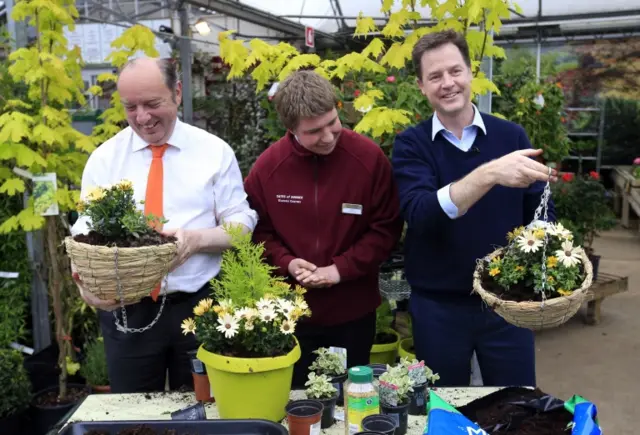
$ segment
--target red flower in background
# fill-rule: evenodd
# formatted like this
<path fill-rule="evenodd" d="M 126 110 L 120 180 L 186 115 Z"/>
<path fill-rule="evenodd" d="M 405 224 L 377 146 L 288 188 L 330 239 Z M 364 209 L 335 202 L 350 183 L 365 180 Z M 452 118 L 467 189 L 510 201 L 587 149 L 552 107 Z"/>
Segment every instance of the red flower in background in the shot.
<path fill-rule="evenodd" d="M 361 94 L 361 91 L 358 89 L 357 88 L 354 92 L 354 96 L 357 97 Z"/>
<path fill-rule="evenodd" d="M 564 173 L 561 177 L 564 182 L 571 182 L 574 178 L 574 174 L 572 173 Z"/>
<path fill-rule="evenodd" d="M 600 174 L 598 172 L 594 171 L 590 171 L 589 175 L 590 175 L 591 178 L 595 180 L 599 180 L 600 178 Z"/>
<path fill-rule="evenodd" d="M 395 76 L 388 76 L 386 79 L 387 82 L 390 83 L 394 83 L 396 80 Z"/>
<path fill-rule="evenodd" d="M 634 159 L 633 164 L 636 165 L 640 165 L 640 157 L 638 157 Z"/>

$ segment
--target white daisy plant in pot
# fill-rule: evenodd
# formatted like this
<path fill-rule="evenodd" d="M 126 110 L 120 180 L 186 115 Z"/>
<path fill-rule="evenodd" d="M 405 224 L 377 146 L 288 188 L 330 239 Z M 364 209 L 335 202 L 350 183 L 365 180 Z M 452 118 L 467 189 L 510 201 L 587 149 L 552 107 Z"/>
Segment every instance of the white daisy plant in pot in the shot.
<path fill-rule="evenodd" d="M 488 260 L 489 264 L 484 269 L 483 286 L 503 299 L 518 301 L 539 301 L 561 296 L 568 296 L 581 285 L 585 277 L 585 271 L 583 265 L 584 252 L 582 247 L 574 245 L 573 234 L 560 223 L 549 223 L 541 221 L 536 221 L 529 226 L 516 228 L 506 236 L 510 246 Z"/>

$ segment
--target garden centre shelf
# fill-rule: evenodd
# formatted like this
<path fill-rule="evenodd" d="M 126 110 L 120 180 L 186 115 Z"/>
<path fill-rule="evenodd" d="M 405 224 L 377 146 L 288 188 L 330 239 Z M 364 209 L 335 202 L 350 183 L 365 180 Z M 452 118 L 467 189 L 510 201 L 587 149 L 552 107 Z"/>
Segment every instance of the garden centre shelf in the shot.
<path fill-rule="evenodd" d="M 569 132 L 567 133 L 569 137 L 597 138 L 596 155 L 594 156 L 573 155 L 567 156 L 562 160 L 578 160 L 578 172 L 582 173 L 582 161 L 596 161 L 596 166 L 595 170 L 599 173 L 602 168 L 601 160 L 602 152 L 605 114 L 604 105 L 604 100 L 599 107 L 566 107 L 564 111 L 571 112 L 593 112 L 599 114 L 598 125 L 598 131 L 596 132 L 588 131 L 590 132 Z"/>

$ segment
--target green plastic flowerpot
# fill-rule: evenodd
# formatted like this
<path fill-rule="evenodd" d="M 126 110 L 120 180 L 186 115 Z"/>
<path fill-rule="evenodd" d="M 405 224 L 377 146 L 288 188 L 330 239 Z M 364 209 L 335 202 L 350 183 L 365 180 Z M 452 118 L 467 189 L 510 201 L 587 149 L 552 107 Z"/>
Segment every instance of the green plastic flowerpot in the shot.
<path fill-rule="evenodd" d="M 398 353 L 400 358 L 408 358 L 410 361 L 416 358 L 415 351 L 414 353 L 413 348 L 414 342 L 412 337 L 407 337 L 409 338 L 402 339 L 399 344 Z"/>
<path fill-rule="evenodd" d="M 296 347 L 286 355 L 270 358 L 240 358 L 230 357 L 209 352 L 201 346 L 198 351 L 197 356 L 205 365 L 219 414 L 221 419 L 264 419 L 279 423 L 286 415 L 285 407 L 289 401 L 294 365 L 301 355 L 299 344 L 296 339 Z"/>
<path fill-rule="evenodd" d="M 394 364 L 397 358 L 398 350 L 398 346 L 400 339 L 400 335 L 394 330 L 388 329 L 383 332 L 393 335 L 395 339 L 392 343 L 378 344 L 374 344 L 371 349 L 370 356 L 370 364 L 380 363 L 381 364 L 387 364 L 391 365 Z"/>

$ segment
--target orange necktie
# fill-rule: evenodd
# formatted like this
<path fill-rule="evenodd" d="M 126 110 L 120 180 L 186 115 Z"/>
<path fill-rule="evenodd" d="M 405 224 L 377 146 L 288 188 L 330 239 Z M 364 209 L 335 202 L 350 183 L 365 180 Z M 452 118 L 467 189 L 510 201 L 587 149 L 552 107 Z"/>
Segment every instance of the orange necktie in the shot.
<path fill-rule="evenodd" d="M 159 218 L 163 216 L 163 156 L 169 145 L 165 144 L 160 146 L 150 145 L 153 157 L 148 176 L 145 200 L 145 206 L 144 211 L 145 215 L 153 214 L 155 218 Z M 156 301 L 160 292 L 161 286 L 161 282 L 151 292 L 152 299 Z M 153 225 L 156 230 L 160 231 L 163 225 L 159 222 L 154 222 Z"/>

